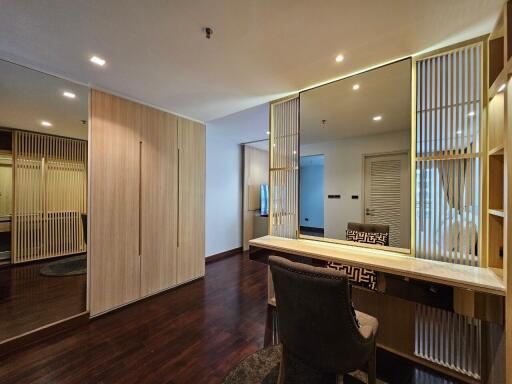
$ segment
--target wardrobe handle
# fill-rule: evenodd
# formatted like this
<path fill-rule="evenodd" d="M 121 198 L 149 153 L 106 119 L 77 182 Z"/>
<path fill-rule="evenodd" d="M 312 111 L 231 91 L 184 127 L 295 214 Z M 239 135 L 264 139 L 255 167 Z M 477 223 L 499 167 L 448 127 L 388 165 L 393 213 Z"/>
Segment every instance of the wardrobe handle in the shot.
<path fill-rule="evenodd" d="M 138 253 L 140 257 L 142 254 L 141 250 L 142 236 L 142 146 L 143 142 L 141 140 L 139 143 L 139 213 L 139 226 L 138 247 Z"/>
<path fill-rule="evenodd" d="M 176 230 L 177 238 L 177 247 L 179 247 L 180 241 L 179 242 L 180 234 L 180 230 L 179 232 L 180 224 L 180 150 L 178 147 L 177 152 L 177 182 L 177 227 L 177 232 Z"/>

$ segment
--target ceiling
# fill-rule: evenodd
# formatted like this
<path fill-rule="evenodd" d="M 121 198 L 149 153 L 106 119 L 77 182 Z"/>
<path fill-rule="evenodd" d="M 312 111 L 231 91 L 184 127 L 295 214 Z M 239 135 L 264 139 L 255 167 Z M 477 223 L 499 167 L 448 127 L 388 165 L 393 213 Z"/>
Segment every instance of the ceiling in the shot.
<path fill-rule="evenodd" d="M 0 60 L 0 127 L 20 129 L 87 140 L 88 131 L 88 88 L 68 81 L 14 64 Z M 75 98 L 71 99 L 63 96 L 65 91 L 75 94 Z M 52 123 L 52 127 L 44 127 L 40 122 L 45 121 Z"/>
<path fill-rule="evenodd" d="M 92 0 L 86 1 L 42 0 L 36 1 L 0 0 L 0 57 L 8 59 L 203 121 L 207 121 L 251 107 L 320 82 L 433 47 L 459 41 L 489 32 L 505 0 L 388 0 L 326 0 L 318 1 L 296 0 L 194 0 Z M 107 64 L 101 68 L 92 65 L 88 60 L 92 54 L 106 58 Z M 201 30 L 210 25 L 214 31 L 212 39 L 207 40 Z M 339 52 L 345 56 L 344 62 L 336 63 L 334 59 Z"/>
<path fill-rule="evenodd" d="M 300 94 L 300 144 L 305 145 L 360 136 L 381 134 L 394 131 L 410 130 L 411 116 L 411 89 L 410 85 L 411 77 L 411 60 L 407 59 L 351 77 L 344 79 L 307 91 Z M 381 121 L 374 121 L 373 116 L 381 116 Z M 352 89 L 355 84 L 360 87 L 356 90 Z"/>

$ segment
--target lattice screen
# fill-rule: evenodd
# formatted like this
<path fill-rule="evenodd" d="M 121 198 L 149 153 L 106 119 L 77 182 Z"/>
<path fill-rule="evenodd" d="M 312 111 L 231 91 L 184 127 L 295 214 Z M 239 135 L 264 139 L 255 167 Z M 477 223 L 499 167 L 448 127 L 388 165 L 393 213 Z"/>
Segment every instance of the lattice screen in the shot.
<path fill-rule="evenodd" d="M 12 262 L 17 263 L 76 253 L 85 252 L 85 247 L 80 214 L 86 212 L 87 165 L 87 142 L 27 132 L 16 131 L 13 135 L 14 157 L 14 192 Z"/>
<path fill-rule="evenodd" d="M 478 266 L 481 246 L 478 242 L 481 219 L 481 131 L 480 127 L 482 90 L 481 81 L 482 44 L 476 44 L 417 61 L 416 68 L 416 216 L 416 257 L 431 259 L 452 263 Z M 479 320 L 454 313 L 419 305 L 416 312 L 415 355 L 476 378 L 480 377 L 481 324 Z"/>
<path fill-rule="evenodd" d="M 298 154 L 299 98 L 289 100 L 271 105 L 271 144 L 270 149 L 271 153 L 270 168 L 270 206 L 271 234 L 277 236 L 291 238 L 297 237 L 298 194 Z"/>

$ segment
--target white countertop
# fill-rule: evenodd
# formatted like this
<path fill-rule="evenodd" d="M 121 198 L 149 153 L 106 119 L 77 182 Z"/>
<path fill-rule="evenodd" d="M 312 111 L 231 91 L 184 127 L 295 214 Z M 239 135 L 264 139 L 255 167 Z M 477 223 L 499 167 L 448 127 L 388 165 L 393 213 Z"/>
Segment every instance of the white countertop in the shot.
<path fill-rule="evenodd" d="M 273 236 L 265 236 L 249 241 L 249 245 L 262 248 L 329 261 L 338 262 L 349 265 L 362 267 L 391 274 L 457 287 L 504 296 L 506 292 L 504 282 L 497 272 L 490 268 L 481 268 L 422 259 L 389 251 L 350 246 L 303 239 L 290 239 Z"/>

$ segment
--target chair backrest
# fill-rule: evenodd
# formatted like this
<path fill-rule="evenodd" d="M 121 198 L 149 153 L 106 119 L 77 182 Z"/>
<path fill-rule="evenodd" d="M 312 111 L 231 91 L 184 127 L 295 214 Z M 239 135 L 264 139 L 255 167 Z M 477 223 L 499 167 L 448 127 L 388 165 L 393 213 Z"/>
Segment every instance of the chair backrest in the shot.
<path fill-rule="evenodd" d="M 299 263 L 295 263 L 281 257 L 271 256 L 269 260 L 275 290 L 280 339 L 287 352 L 314 368 L 333 373 L 357 369 L 367 361 L 369 354 L 371 341 L 363 337 L 360 332 L 353 313 L 348 278 L 341 272 L 330 269 L 313 267 Z"/>

